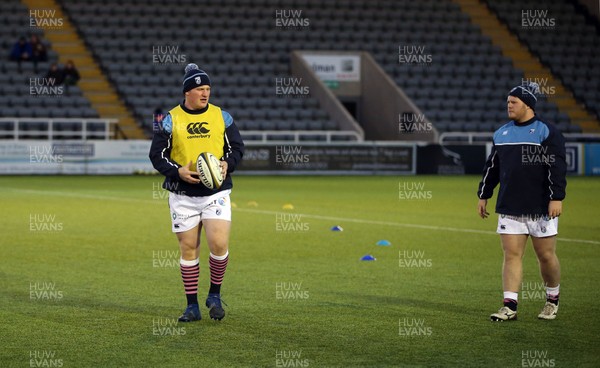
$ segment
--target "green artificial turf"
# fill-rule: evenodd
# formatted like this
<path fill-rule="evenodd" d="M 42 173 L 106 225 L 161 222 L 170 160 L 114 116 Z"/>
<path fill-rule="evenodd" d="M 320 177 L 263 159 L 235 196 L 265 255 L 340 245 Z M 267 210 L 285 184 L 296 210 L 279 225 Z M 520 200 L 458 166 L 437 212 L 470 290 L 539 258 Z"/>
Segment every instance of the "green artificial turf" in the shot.
<path fill-rule="evenodd" d="M 536 318 L 544 302 L 537 262 L 529 244 L 524 261 L 524 281 L 530 292 L 521 296 L 518 322 L 490 323 L 489 314 L 501 307 L 501 252 L 495 216 L 483 221 L 476 215 L 478 177 L 405 176 L 401 177 L 236 177 L 231 201 L 235 203 L 230 249 L 230 260 L 223 287 L 227 315 L 221 323 L 209 320 L 206 308 L 202 307 L 203 321 L 187 324 L 175 323 L 185 306 L 175 237 L 170 231 L 169 212 L 160 177 L 35 177 L 0 177 L 0 202 L 2 207 L 0 273 L 1 366 L 134 367 L 500 367 L 548 366 L 563 367 L 595 367 L 600 355 L 600 305 L 595 298 L 599 286 L 600 236 L 597 211 L 600 206 L 600 178 L 570 178 L 559 229 L 558 254 L 562 265 L 561 306 L 557 320 L 541 321 Z M 206 243 L 201 245 L 200 298 L 203 302 L 209 281 Z M 376 246 L 378 240 L 389 240 L 390 246 Z M 359 261 L 369 253 L 376 261 Z M 330 231 L 335 224 L 344 228 L 342 232 Z"/>

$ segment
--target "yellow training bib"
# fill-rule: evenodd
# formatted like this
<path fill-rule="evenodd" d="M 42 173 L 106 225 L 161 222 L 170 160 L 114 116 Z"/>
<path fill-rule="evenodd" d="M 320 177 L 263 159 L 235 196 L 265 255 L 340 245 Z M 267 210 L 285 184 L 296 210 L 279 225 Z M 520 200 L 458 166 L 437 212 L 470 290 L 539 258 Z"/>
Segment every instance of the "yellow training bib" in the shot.
<path fill-rule="evenodd" d="M 208 103 L 208 109 L 204 113 L 198 114 L 191 114 L 183 110 L 179 105 L 169 111 L 172 121 L 172 142 L 171 159 L 183 167 L 191 161 L 195 166 L 198 155 L 203 152 L 210 152 L 218 158 L 222 158 L 224 154 L 223 149 L 224 145 L 225 123 L 223 118 L 221 109 L 217 106 Z"/>

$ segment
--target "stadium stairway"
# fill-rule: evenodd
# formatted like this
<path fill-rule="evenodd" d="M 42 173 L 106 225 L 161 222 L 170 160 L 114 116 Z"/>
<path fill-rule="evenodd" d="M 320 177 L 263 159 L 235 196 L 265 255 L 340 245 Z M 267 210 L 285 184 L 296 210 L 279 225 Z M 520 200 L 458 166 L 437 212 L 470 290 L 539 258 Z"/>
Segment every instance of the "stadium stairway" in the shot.
<path fill-rule="evenodd" d="M 566 89 L 560 80 L 554 76 L 548 68 L 541 64 L 537 57 L 533 55 L 503 23 L 488 9 L 486 5 L 477 0 L 452 0 L 459 5 L 462 11 L 470 16 L 472 22 L 480 27 L 484 35 L 490 37 L 493 44 L 500 47 L 504 56 L 511 58 L 515 67 L 523 70 L 526 79 L 532 81 L 543 81 L 540 85 L 543 93 L 544 85 L 548 87 L 554 86 L 553 94 L 548 94 L 548 98 L 555 102 L 560 112 L 566 113 L 570 118 L 572 123 L 580 126 L 584 132 L 600 132 L 600 122 L 578 103 L 572 93 Z"/>
<path fill-rule="evenodd" d="M 98 112 L 101 119 L 117 119 L 120 131 L 124 134 L 118 136 L 119 138 L 136 139 L 146 139 L 145 135 L 125 106 L 120 100 L 115 90 L 106 78 L 88 50 L 67 16 L 55 0 L 21 0 L 30 10 L 41 9 L 55 10 L 55 17 L 64 21 L 61 27 L 50 27 L 44 28 L 44 35 L 52 44 L 53 49 L 58 53 L 61 64 L 72 59 L 80 74 L 81 78 L 78 84 L 84 95 L 90 102 L 92 107 Z"/>

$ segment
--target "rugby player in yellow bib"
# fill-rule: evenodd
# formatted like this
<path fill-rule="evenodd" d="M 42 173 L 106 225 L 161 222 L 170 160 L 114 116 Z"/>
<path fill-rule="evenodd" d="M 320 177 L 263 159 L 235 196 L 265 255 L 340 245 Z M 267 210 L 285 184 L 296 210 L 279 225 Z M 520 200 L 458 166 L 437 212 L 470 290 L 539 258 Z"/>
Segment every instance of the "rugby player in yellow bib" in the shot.
<path fill-rule="evenodd" d="M 211 84 L 209 76 L 195 64 L 188 64 L 185 69 L 183 84 L 184 100 L 177 106 L 171 109 L 155 130 L 149 156 L 155 169 L 165 176 L 163 188 L 169 191 L 169 204 L 172 230 L 177 236 L 181 253 L 180 266 L 187 302 L 187 307 L 178 321 L 189 322 L 202 319 L 198 299 L 199 256 L 201 232 L 204 228 L 210 253 L 209 257 L 210 287 L 205 304 L 212 319 L 221 320 L 225 314 L 221 298 L 221 288 L 229 256 L 228 246 L 231 222 L 231 209 L 229 196 L 233 185 L 231 174 L 242 159 L 244 151 L 244 143 L 231 115 L 218 107 L 209 103 Z M 220 163 L 224 181 L 220 188 L 215 190 L 204 187 L 194 169 L 198 155 L 203 152 L 209 152 L 221 159 Z"/>

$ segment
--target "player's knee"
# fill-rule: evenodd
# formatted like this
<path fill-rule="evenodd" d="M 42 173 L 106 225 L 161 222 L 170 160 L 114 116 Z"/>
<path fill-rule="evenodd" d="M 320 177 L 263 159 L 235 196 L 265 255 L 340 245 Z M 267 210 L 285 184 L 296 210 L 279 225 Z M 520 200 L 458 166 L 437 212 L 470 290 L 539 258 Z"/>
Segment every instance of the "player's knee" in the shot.
<path fill-rule="evenodd" d="M 223 253 L 227 252 L 228 246 L 227 242 L 221 242 L 223 243 L 219 243 L 215 244 L 214 248 L 217 250 L 221 251 Z"/>
<path fill-rule="evenodd" d="M 507 260 L 521 260 L 523 257 L 524 256 L 524 252 L 520 250 L 516 249 L 512 249 L 508 248 L 510 249 L 504 249 L 504 258 Z"/>
<path fill-rule="evenodd" d="M 198 246 L 198 245 L 197 241 L 190 239 L 184 239 L 179 241 L 180 247 L 182 251 L 194 251 Z"/>
<path fill-rule="evenodd" d="M 211 253 L 212 253 L 217 256 L 221 256 L 228 252 L 228 245 L 227 241 L 213 241 L 210 245 Z"/>
<path fill-rule="evenodd" d="M 542 263 L 549 263 L 556 262 L 557 260 L 556 254 L 552 251 L 543 251 L 545 252 L 541 252 L 537 253 L 537 257 L 539 262 Z"/>

